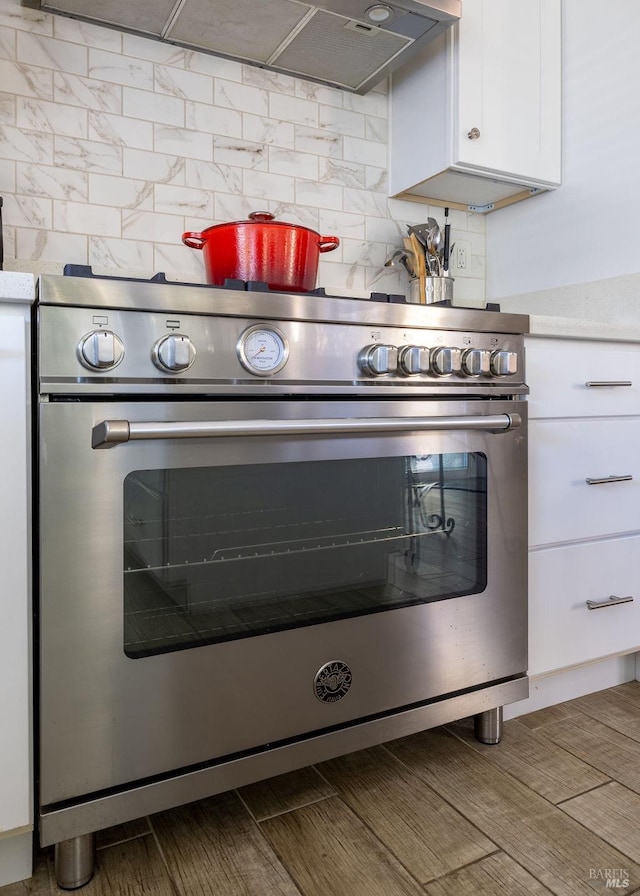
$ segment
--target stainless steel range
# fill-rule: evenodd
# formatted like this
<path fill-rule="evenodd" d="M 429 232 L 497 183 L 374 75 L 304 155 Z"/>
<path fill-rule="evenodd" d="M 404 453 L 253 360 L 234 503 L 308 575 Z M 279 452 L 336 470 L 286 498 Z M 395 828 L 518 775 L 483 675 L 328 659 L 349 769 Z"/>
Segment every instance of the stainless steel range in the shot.
<path fill-rule="evenodd" d="M 41 845 L 56 844 L 56 876 L 61 887 L 81 886 L 94 872 L 93 832 L 105 827 L 473 714 L 478 738 L 493 743 L 500 738 L 501 706 L 527 696 L 527 411 L 522 337 L 529 318 L 488 311 L 409 305 L 383 295 L 367 300 L 185 285 L 91 277 L 41 276 L 37 311 L 39 598 L 39 792 Z"/>

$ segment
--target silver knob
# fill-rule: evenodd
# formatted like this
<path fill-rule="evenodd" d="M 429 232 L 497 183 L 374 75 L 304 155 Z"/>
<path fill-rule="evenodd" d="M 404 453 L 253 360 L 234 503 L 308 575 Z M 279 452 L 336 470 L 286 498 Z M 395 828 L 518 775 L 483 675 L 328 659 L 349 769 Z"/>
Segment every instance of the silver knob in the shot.
<path fill-rule="evenodd" d="M 155 366 L 164 371 L 171 372 L 180 372 L 189 368 L 195 360 L 196 350 L 188 336 L 172 334 L 164 337 L 157 341 L 152 350 L 152 359 Z"/>
<path fill-rule="evenodd" d="M 78 347 L 78 358 L 85 367 L 96 370 L 108 370 L 118 366 L 124 355 L 124 347 L 122 342 L 116 334 L 108 330 L 96 330 L 83 337 Z"/>
<path fill-rule="evenodd" d="M 461 367 L 461 353 L 460 349 L 452 347 L 440 347 L 432 350 L 431 355 L 431 367 L 433 372 L 439 376 L 445 376 L 460 371 Z"/>
<path fill-rule="evenodd" d="M 378 376 L 397 370 L 398 358 L 398 350 L 394 345 L 374 344 L 364 348 L 361 352 L 358 361 L 361 370 L 369 375 Z"/>
<path fill-rule="evenodd" d="M 479 138 L 480 136 L 480 131 L 477 127 L 473 127 L 468 133 L 467 136 L 469 140 L 474 140 Z"/>
<path fill-rule="evenodd" d="M 517 372 L 518 360 L 516 353 L 503 350 L 493 351 L 491 358 L 491 372 L 497 376 L 506 376 L 515 374 Z"/>
<path fill-rule="evenodd" d="M 490 373 L 490 361 L 491 355 L 489 351 L 477 349 L 468 349 L 463 352 L 462 356 L 461 365 L 463 374 L 474 377 Z"/>
<path fill-rule="evenodd" d="M 409 345 L 400 348 L 398 356 L 398 367 L 400 372 L 406 375 L 413 376 L 423 373 L 428 373 L 430 368 L 430 352 L 428 348 L 423 346 Z"/>

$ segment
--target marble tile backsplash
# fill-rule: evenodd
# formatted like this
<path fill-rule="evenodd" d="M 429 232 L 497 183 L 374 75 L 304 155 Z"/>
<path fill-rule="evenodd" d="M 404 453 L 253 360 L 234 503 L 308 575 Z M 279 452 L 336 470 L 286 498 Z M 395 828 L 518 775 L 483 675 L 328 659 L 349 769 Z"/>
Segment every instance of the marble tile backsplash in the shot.
<path fill-rule="evenodd" d="M 245 218 L 254 210 L 269 210 L 281 220 L 340 237 L 340 248 L 321 257 L 318 284 L 340 294 L 360 296 L 375 291 L 407 293 L 407 273 L 383 263 L 401 245 L 408 224 L 422 223 L 429 214 L 443 223 L 443 209 L 387 197 L 389 96 L 386 83 L 363 96 L 116 31 L 22 7 L 19 0 L 0 0 L 0 194 L 3 198 L 5 270 L 59 272 L 66 262 L 92 265 L 95 271 L 146 277 L 163 270 L 169 279 L 204 282 L 203 254 L 182 245 L 182 233 Z M 472 254 L 468 276 L 456 276 L 455 301 L 481 302 L 484 296 L 485 224 L 482 216 L 455 210 L 451 212 L 452 238 L 470 242 Z"/>

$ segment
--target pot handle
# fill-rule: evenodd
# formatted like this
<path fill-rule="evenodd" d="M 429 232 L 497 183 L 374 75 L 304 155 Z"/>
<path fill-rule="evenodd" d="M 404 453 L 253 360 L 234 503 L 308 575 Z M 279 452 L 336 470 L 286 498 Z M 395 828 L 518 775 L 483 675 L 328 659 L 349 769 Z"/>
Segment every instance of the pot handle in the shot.
<path fill-rule="evenodd" d="M 182 242 L 190 248 L 198 249 L 202 249 L 206 241 L 201 233 L 187 232 L 182 235 Z"/>
<path fill-rule="evenodd" d="M 267 211 L 257 211 L 249 214 L 248 218 L 252 221 L 258 222 L 267 223 L 275 219 L 275 215 Z"/>
<path fill-rule="evenodd" d="M 340 245 L 340 241 L 338 237 L 334 236 L 321 236 L 318 242 L 318 248 L 320 253 L 323 253 L 331 251 L 335 249 Z"/>

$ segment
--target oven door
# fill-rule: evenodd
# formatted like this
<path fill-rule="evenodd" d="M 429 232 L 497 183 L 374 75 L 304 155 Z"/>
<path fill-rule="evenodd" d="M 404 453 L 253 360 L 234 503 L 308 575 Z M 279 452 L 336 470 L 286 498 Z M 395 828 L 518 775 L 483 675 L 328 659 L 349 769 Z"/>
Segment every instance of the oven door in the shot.
<path fill-rule="evenodd" d="M 514 401 L 280 401 L 88 402 L 56 400 L 40 405 L 40 584 L 41 804 L 48 805 L 285 742 L 526 673 L 527 549 L 526 403 Z"/>

